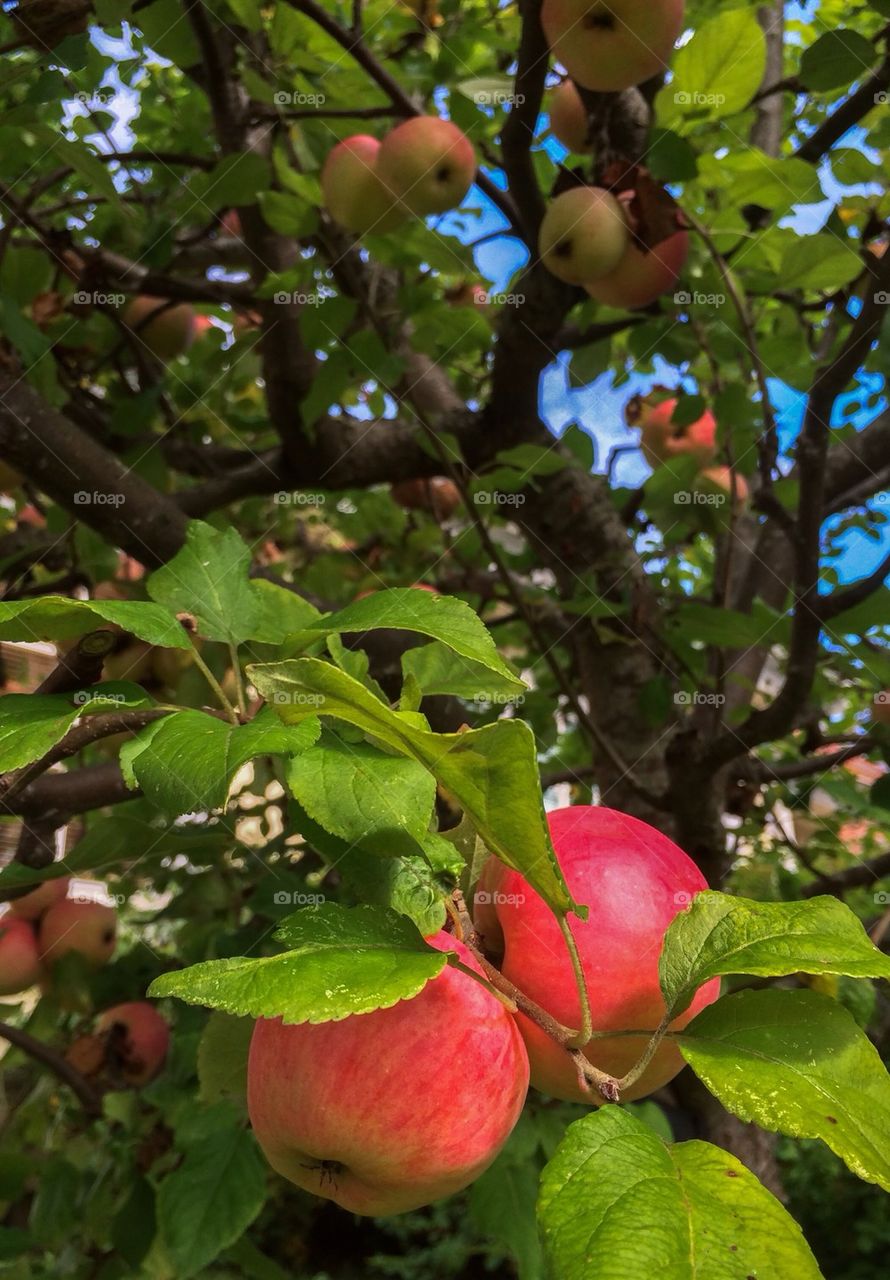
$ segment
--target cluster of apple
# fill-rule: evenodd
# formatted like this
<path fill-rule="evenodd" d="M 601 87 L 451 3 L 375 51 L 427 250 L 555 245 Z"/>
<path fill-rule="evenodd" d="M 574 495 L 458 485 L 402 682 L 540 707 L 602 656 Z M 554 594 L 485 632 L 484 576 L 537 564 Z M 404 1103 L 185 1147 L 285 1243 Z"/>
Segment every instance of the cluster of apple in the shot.
<path fill-rule="evenodd" d="M 575 186 L 556 196 L 549 206 L 540 226 L 538 246 L 541 259 L 550 272 L 565 283 L 582 286 L 596 301 L 614 307 L 632 309 L 648 305 L 675 286 L 688 254 L 688 233 L 681 228 L 651 247 L 643 246 L 636 237 L 630 207 L 633 192 L 618 196 L 600 186 Z"/>
<path fill-rule="evenodd" d="M 641 433 L 641 449 L 646 459 L 653 468 L 683 457 L 690 457 L 697 463 L 699 473 L 694 486 L 701 492 L 723 497 L 731 496 L 737 510 L 748 500 L 749 492 L 744 476 L 725 465 L 714 463 L 717 452 L 717 423 L 712 412 L 708 409 L 692 423 L 679 425 L 673 421 L 678 402 L 677 397 L 660 398 L 664 388 L 656 388 L 654 393 L 646 397 L 634 397 L 626 407 L 625 415 L 629 425 L 639 426 Z"/>
<path fill-rule="evenodd" d="M 95 971 L 109 962 L 116 946 L 117 918 L 113 908 L 101 902 L 68 896 L 70 881 L 65 877 L 45 881 L 38 888 L 13 901 L 0 919 L 0 996 L 15 995 L 45 981 L 52 968 L 63 956 L 76 953 Z M 109 1007 L 97 1019 L 95 1036 L 81 1038 L 81 1057 L 85 1041 L 91 1045 L 90 1073 L 96 1073 L 100 1066 L 112 1066 L 116 1082 L 138 1086 L 146 1083 L 157 1074 L 165 1059 L 169 1041 L 169 1026 L 154 1006 L 140 1000 Z"/>
<path fill-rule="evenodd" d="M 465 134 L 452 122 L 433 116 L 416 116 L 397 125 L 381 141 L 370 135 L 353 135 L 338 143 L 326 157 L 320 178 L 326 208 L 337 223 L 356 234 L 390 231 L 412 216 L 425 216 L 445 212 L 459 205 L 473 181 L 476 168 L 475 151 Z"/>
<path fill-rule="evenodd" d="M 591 1103 L 597 1101 L 581 1087 L 572 1058 L 532 1020 L 512 1010 L 468 973 L 448 966 L 414 998 L 390 1007 L 321 1024 L 286 1025 L 281 1019 L 259 1019 L 254 1028 L 248 1065 L 248 1106 L 254 1131 L 271 1165 L 287 1179 L 358 1214 L 383 1215 L 408 1211 L 464 1188 L 493 1161 L 517 1121 L 530 1082 L 552 1097 Z M 598 1032 L 640 1030 L 640 1037 L 594 1038 L 588 1053 L 594 1065 L 619 1078 L 637 1061 L 665 1010 L 658 982 L 658 960 L 665 929 L 706 884 L 696 866 L 676 845 L 648 824 L 603 807 L 572 806 L 548 815 L 555 853 L 574 899 L 590 908 L 588 919 L 571 921 Z M 582 1009 L 572 966 L 556 917 L 522 876 L 492 856 L 485 867 L 474 903 L 474 921 L 490 956 L 500 955 L 504 975 L 562 1024 L 579 1027 Z M 684 1064 L 674 1044 L 664 1042 L 625 1099 L 652 1092 L 670 1080 Z M 464 966 L 481 977 L 479 962 L 462 941 L 442 931 L 427 940 L 437 949 L 455 951 Z M 681 1026 L 718 995 L 717 980 L 704 985 L 675 1026 Z"/>

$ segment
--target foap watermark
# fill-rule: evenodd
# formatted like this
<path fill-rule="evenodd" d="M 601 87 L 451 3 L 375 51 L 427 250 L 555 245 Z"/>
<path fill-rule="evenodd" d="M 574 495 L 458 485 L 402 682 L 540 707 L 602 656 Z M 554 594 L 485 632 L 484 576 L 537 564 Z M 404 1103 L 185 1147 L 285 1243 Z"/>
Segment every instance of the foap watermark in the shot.
<path fill-rule="evenodd" d="M 690 892 L 681 890 L 676 892 L 673 896 L 674 904 L 678 907 L 683 908 L 688 907 L 692 903 L 694 895 Z"/>
<path fill-rule="evenodd" d="M 493 693 L 487 694 L 475 694 L 472 699 L 473 703 L 479 706 L 505 706 L 507 705 L 519 707 L 525 702 L 525 696 L 521 694 Z"/>
<path fill-rule="evenodd" d="M 519 906 L 525 903 L 527 896 L 521 893 L 509 894 L 498 891 L 477 890 L 474 896 L 474 905 L 500 905 Z"/>
<path fill-rule="evenodd" d="M 80 890 L 76 890 L 68 895 L 68 901 L 80 904 L 95 904 L 112 907 L 121 907 L 127 903 L 127 895 L 111 893 L 104 889 L 100 895 Z"/>
<path fill-rule="evenodd" d="M 89 291 L 79 290 L 72 297 L 72 302 L 77 306 L 121 308 L 126 304 L 126 295 L 121 293 L 108 293 L 97 291 Z"/>
<path fill-rule="evenodd" d="M 273 496 L 273 502 L 277 505 L 316 506 L 324 506 L 326 499 L 325 495 L 318 493 L 308 493 L 300 491 L 278 491 Z"/>
<path fill-rule="evenodd" d="M 693 490 L 680 490 L 674 494 L 674 503 L 680 505 L 697 505 L 719 507 L 726 503 L 728 495 L 721 493 Z"/>
<path fill-rule="evenodd" d="M 722 307 L 726 301 L 726 296 L 721 293 L 703 293 L 695 291 L 680 290 L 673 295 L 673 300 L 676 305 L 685 306 L 710 307 Z"/>
<path fill-rule="evenodd" d="M 272 693 L 270 700 L 271 704 L 280 705 L 311 706 L 316 707 L 324 704 L 326 697 L 322 694 L 318 694 L 277 690 Z"/>
<path fill-rule="evenodd" d="M 92 702 L 97 701 L 104 703 L 122 704 L 126 702 L 126 695 L 121 693 L 109 693 L 98 690 L 80 690 L 73 694 L 72 699 L 73 704 L 77 706 L 85 706 Z"/>
<path fill-rule="evenodd" d="M 886 291 L 879 291 L 874 296 L 874 302 L 878 305 L 886 305 L 890 304 L 890 294 Z"/>
<path fill-rule="evenodd" d="M 107 493 L 99 491 L 76 491 L 73 496 L 74 505 L 88 505 L 117 507 L 123 505 L 126 500 L 125 495 L 118 493 Z"/>
<path fill-rule="evenodd" d="M 274 305 L 281 306 L 320 307 L 331 294 L 318 291 L 307 292 L 299 291 L 277 291 L 272 298 Z"/>
<path fill-rule="evenodd" d="M 705 93 L 697 91 L 690 92 L 684 91 L 678 91 L 673 96 L 673 100 L 676 105 L 703 108 L 718 107 L 723 105 L 726 101 L 726 96 L 718 93 Z"/>
<path fill-rule="evenodd" d="M 879 91 L 874 96 L 874 103 L 877 105 L 885 105 L 890 104 L 890 94 L 884 91 Z"/>
<path fill-rule="evenodd" d="M 280 107 L 303 107 L 316 108 L 324 106 L 327 100 L 325 93 L 307 93 L 287 91 L 276 91 L 273 96 L 274 105 Z"/>
<path fill-rule="evenodd" d="M 522 493 L 509 492 L 496 490 L 490 491 L 483 490 L 474 494 L 473 499 L 474 503 L 478 505 L 509 506 L 518 507 L 523 505 L 526 500 L 526 495 Z"/>
<path fill-rule="evenodd" d="M 676 706 L 705 706 L 722 707 L 725 702 L 725 695 L 698 691 L 691 692 L 685 691 L 679 691 L 674 694 L 673 700 Z"/>
<path fill-rule="evenodd" d="M 90 111 L 104 109 L 112 103 L 117 95 L 117 91 L 110 87 L 102 87 L 91 92 L 79 91 L 73 95 L 72 100 L 78 103 Z"/>
<path fill-rule="evenodd" d="M 273 893 L 273 902 L 277 905 L 307 906 L 317 906 L 326 902 L 326 895 L 319 893 L 308 893 L 280 890 Z"/>
<path fill-rule="evenodd" d="M 520 107 L 526 102 L 525 94 L 516 94 L 507 89 L 488 88 L 480 87 L 472 92 L 472 100 L 476 105 L 492 107 L 499 106 Z"/>
<path fill-rule="evenodd" d="M 890 906 L 890 891 L 875 891 L 874 898 L 875 904 L 879 906 Z"/>

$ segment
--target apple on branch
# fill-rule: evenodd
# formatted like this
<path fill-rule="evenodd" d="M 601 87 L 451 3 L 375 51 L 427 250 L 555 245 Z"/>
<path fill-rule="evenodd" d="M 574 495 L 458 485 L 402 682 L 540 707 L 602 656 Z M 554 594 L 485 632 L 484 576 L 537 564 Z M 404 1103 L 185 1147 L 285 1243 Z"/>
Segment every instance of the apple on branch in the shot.
<path fill-rule="evenodd" d="M 704 467 L 714 460 L 716 445 L 717 422 L 709 409 L 692 423 L 679 425 L 673 421 L 678 402 L 677 396 L 659 399 L 661 388 L 655 388 L 654 395 L 633 397 L 625 409 L 625 418 L 629 425 L 639 427 L 641 432 L 641 449 L 648 463 L 655 468 L 675 458 L 687 455 L 695 459 L 700 467 Z"/>
<path fill-rule="evenodd" d="M 19 898 L 9 903 L 11 914 L 25 920 L 36 921 L 54 904 L 66 898 L 70 881 L 70 877 L 59 877 L 54 879 L 46 880 L 35 889 Z"/>
<path fill-rule="evenodd" d="M 320 180 L 326 207 L 332 218 L 345 229 L 360 235 L 391 230 L 404 220 L 405 213 L 380 179 L 377 166 L 381 143 L 371 135 L 353 135 L 338 143 L 326 157 Z"/>
<path fill-rule="evenodd" d="M 104 1038 L 106 1049 L 105 1058 L 113 1073 L 122 1078 L 125 1083 L 138 1087 L 147 1083 L 157 1075 L 165 1061 L 169 1045 L 169 1026 L 164 1018 L 153 1005 L 145 1001 L 132 1001 L 115 1006 L 103 1012 L 97 1021 L 97 1030 Z"/>
<path fill-rule="evenodd" d="M 0 995 L 7 996 L 26 990 L 38 982 L 42 973 L 40 952 L 34 928 L 30 922 L 7 912 L 0 919 Z"/>
<path fill-rule="evenodd" d="M 617 199 L 602 187 L 578 186 L 558 194 L 548 207 L 540 227 L 538 245 L 541 260 L 550 272 L 565 283 L 579 285 L 588 283 L 613 271 L 620 262 L 628 246 L 628 228 L 625 214 Z"/>
<path fill-rule="evenodd" d="M 72 899 L 66 899 L 50 907 L 40 922 L 39 941 L 43 960 L 51 965 L 70 952 L 80 953 L 92 968 L 98 969 L 110 960 L 116 946 L 117 916 L 113 908 L 101 902 Z"/>
<path fill-rule="evenodd" d="M 136 342 L 144 346 L 158 359 L 165 362 L 185 354 L 191 346 L 196 331 L 194 310 L 188 303 L 168 305 L 169 300 L 142 294 L 129 303 L 123 312 L 123 323 L 131 331 Z"/>
<path fill-rule="evenodd" d="M 577 946 L 589 996 L 595 1032 L 655 1030 L 665 1011 L 658 980 L 658 961 L 667 925 L 708 885 L 691 859 L 667 837 L 645 822 L 605 807 L 569 806 L 547 814 L 556 857 L 573 898 L 590 909 L 586 922 L 572 917 L 569 926 Z M 581 1004 L 569 952 L 554 913 L 520 874 L 496 860 L 484 879 L 504 942 L 503 975 L 518 988 L 566 1027 L 581 1026 Z M 532 1084 L 548 1095 L 567 1101 L 595 1103 L 600 1100 L 581 1086 L 575 1064 L 562 1046 L 521 1012 L 516 1016 L 528 1049 Z M 643 1055 L 648 1035 L 593 1038 L 583 1052 L 595 1067 L 620 1080 Z M 663 1040 L 642 1076 L 620 1096 L 624 1102 L 645 1096 L 670 1081 L 684 1065 L 679 1049 Z M 671 1026 L 678 1029 L 719 995 L 719 979 L 702 985 L 689 1008 Z M 487 935 L 491 930 L 490 909 L 479 922 Z"/>
<path fill-rule="evenodd" d="M 604 92 L 619 92 L 637 85 L 666 70 L 683 22 L 683 0 L 544 0 L 541 10 L 541 21 L 546 39 L 555 57 L 577 83 L 588 89 Z"/>
<path fill-rule="evenodd" d="M 390 131 L 382 141 L 377 162 L 377 172 L 386 190 L 409 213 L 422 216 L 445 212 L 459 205 L 471 186 L 476 170 L 475 152 L 467 136 L 450 121 L 431 116 L 418 116 L 403 122 Z"/>
<path fill-rule="evenodd" d="M 616 267 L 607 274 L 597 279 L 583 282 L 588 294 L 597 301 L 610 307 L 631 310 L 650 305 L 662 295 L 674 289 L 687 258 L 689 249 L 689 239 L 687 231 L 680 229 L 647 249 L 631 233 L 624 253 Z"/>
<path fill-rule="evenodd" d="M 248 1064 L 248 1107 L 253 1130 L 271 1166 L 292 1182 L 357 1214 L 379 1216 L 406 1212 L 462 1190 L 491 1164 L 514 1127 L 524 1103 L 528 1084 L 528 1059 L 517 1024 L 504 1004 L 473 978 L 449 965 L 414 998 L 371 1012 L 324 1023 L 284 1025 L 280 1019 L 259 1019 L 255 1025 Z M 460 941 L 440 932 L 427 940 L 438 950 L 456 951 L 462 963 L 481 975 L 477 961 Z"/>

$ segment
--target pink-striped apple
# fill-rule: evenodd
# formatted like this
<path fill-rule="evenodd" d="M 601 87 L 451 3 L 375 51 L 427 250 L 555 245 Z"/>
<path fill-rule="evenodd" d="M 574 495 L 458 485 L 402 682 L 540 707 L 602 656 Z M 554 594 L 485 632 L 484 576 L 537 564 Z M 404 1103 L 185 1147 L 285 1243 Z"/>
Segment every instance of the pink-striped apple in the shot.
<path fill-rule="evenodd" d="M 689 455 L 703 468 L 715 457 L 717 423 L 711 411 L 707 410 L 692 423 L 681 426 L 674 424 L 673 417 L 678 401 L 676 397 L 653 401 L 651 397 L 634 397 L 626 407 L 625 415 L 629 425 L 639 426 L 641 431 L 641 449 L 646 459 L 653 468 L 678 457 Z"/>
<path fill-rule="evenodd" d="M 448 966 L 415 997 L 372 1012 L 318 1024 L 283 1025 L 280 1019 L 257 1020 L 251 1043 L 248 1070 L 248 1108 L 254 1132 L 272 1168 L 298 1186 L 358 1214 L 378 1216 L 407 1212 L 467 1187 L 492 1162 L 516 1123 L 528 1088 L 528 1058 L 514 1018 L 498 999 L 468 975 Z M 440 950 L 455 950 L 464 964 L 480 973 L 472 954 L 456 939 L 441 932 L 428 940 Z"/>
<path fill-rule="evenodd" d="M 594 1031 L 654 1030 L 665 1008 L 658 983 L 658 962 L 664 933 L 675 916 L 707 885 L 698 868 L 682 850 L 659 831 L 638 819 L 604 807 L 570 806 L 547 815 L 558 861 L 574 900 L 590 908 L 587 921 L 569 918 L 588 988 Z M 581 1008 L 569 954 L 553 913 L 520 874 L 497 862 L 497 872 L 488 879 L 497 889 L 494 906 L 505 939 L 503 974 L 564 1025 L 579 1027 Z M 517 1018 L 529 1053 L 532 1083 L 546 1094 L 568 1101 L 597 1102 L 597 1098 L 582 1089 L 572 1059 L 555 1041 L 521 1013 Z M 641 1058 L 648 1036 L 594 1039 L 584 1052 L 595 1066 L 620 1079 Z M 671 1080 L 684 1064 L 674 1043 L 663 1042 L 641 1078 L 621 1096 L 625 1101 L 647 1095 Z M 690 1007 L 671 1025 L 680 1028 L 720 993 L 718 979 L 700 987 Z"/>
<path fill-rule="evenodd" d="M 4 996 L 18 993 L 34 985 L 41 976 L 41 961 L 35 930 L 30 922 L 7 913 L 0 920 L 0 995 Z"/>
<path fill-rule="evenodd" d="M 144 1001 L 132 1001 L 115 1006 L 101 1013 L 97 1023 L 97 1030 L 102 1034 L 106 1044 L 106 1061 L 110 1064 L 112 1071 L 130 1085 L 139 1086 L 146 1084 L 157 1075 L 164 1063 L 169 1045 L 169 1028 L 167 1022 L 154 1006 Z"/>
<path fill-rule="evenodd" d="M 540 14 L 546 39 L 554 55 L 577 83 L 589 89 L 605 92 L 618 92 L 639 84 L 666 69 L 683 21 L 683 0 L 544 0 Z"/>
<path fill-rule="evenodd" d="M 459 205 L 469 189 L 475 175 L 476 159 L 472 145 L 464 133 L 450 121 L 431 116 L 418 116 L 403 122 L 388 133 L 382 141 L 377 162 L 377 172 L 386 189 L 409 213 L 420 216 L 445 212 Z"/>
<path fill-rule="evenodd" d="M 357 234 L 380 233 L 390 230 L 404 220 L 405 213 L 381 181 L 378 171 L 378 160 L 381 143 L 371 135 L 352 135 L 339 143 L 327 154 L 320 180 L 326 206 L 333 219 L 342 227 Z"/>
<path fill-rule="evenodd" d="M 80 953 L 93 968 L 99 968 L 109 961 L 116 946 L 117 917 L 114 909 L 98 901 L 67 899 L 50 907 L 40 922 L 39 939 L 42 956 L 47 963 L 52 964 L 70 952 Z"/>
<path fill-rule="evenodd" d="M 609 273 L 618 265 L 627 248 L 629 235 L 626 218 L 620 204 L 610 192 L 598 187 L 578 186 L 561 193 L 550 204 L 541 223 L 538 242 L 539 253 L 544 264 L 550 272 L 566 283 L 578 285 L 585 284 Z"/>
<path fill-rule="evenodd" d="M 583 153 L 590 150 L 587 140 L 588 128 L 588 115 L 577 88 L 571 79 L 566 79 L 550 93 L 547 105 L 551 132 L 570 152 Z"/>
<path fill-rule="evenodd" d="M 191 305 L 184 303 L 167 306 L 167 299 L 141 295 L 128 304 L 123 314 L 123 322 L 132 333 L 136 342 L 146 348 L 161 361 L 168 361 L 184 354 L 190 347 L 195 335 L 195 313 Z"/>
<path fill-rule="evenodd" d="M 623 256 L 615 269 L 597 280 L 585 283 L 586 290 L 596 301 L 614 308 L 634 309 L 650 305 L 661 295 L 674 289 L 686 260 L 689 246 L 688 233 L 684 230 L 679 230 L 647 250 L 631 238 Z"/>
<path fill-rule="evenodd" d="M 26 920 L 34 921 L 40 918 L 55 903 L 65 899 L 70 881 L 70 877 L 59 877 L 54 879 L 46 880 L 35 889 L 19 898 L 9 902 L 10 909 L 14 915 Z"/>

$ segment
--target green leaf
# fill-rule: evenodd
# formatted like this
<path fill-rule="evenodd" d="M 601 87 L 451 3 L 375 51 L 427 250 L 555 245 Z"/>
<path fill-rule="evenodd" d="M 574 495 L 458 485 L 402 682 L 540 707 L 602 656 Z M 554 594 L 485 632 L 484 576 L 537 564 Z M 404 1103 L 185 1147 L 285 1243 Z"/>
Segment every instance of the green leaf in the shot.
<path fill-rule="evenodd" d="M 660 91 L 657 101 L 659 122 L 685 116 L 704 116 L 712 120 L 733 114 L 745 108 L 762 83 L 766 62 L 766 51 L 764 35 L 752 10 L 744 7 L 721 13 L 698 27 L 690 40 L 674 56 L 672 81 Z"/>
<path fill-rule="evenodd" d="M 223 826 L 208 826 L 195 830 L 179 827 L 160 828 L 123 812 L 125 806 L 116 808 L 115 816 L 95 822 L 62 861 L 55 862 L 44 868 L 30 868 L 19 862 L 10 862 L 0 873 L 0 890 L 33 887 L 45 880 L 123 865 L 160 861 L 165 858 L 184 857 L 190 864 L 202 865 L 209 860 L 216 860 L 221 852 L 235 843 L 233 835 Z"/>
<path fill-rule="evenodd" d="M 285 920 L 276 933 L 290 949 L 284 954 L 256 959 L 240 958 L 207 961 L 155 979 L 149 990 L 149 996 L 177 996 L 185 1001 L 252 1017 L 282 1017 L 285 1024 L 332 1021 L 386 1007 L 419 994 L 428 981 L 438 975 L 447 963 L 446 954 L 428 946 L 415 926 L 404 917 L 383 908 L 368 906 L 349 908 L 328 901 L 320 906 L 306 908 Z"/>
<path fill-rule="evenodd" d="M 800 79 L 809 90 L 822 91 L 848 86 L 862 78 L 876 60 L 876 50 L 865 36 L 849 29 L 839 28 L 823 34 L 803 52 L 800 65 Z"/>
<path fill-rule="evenodd" d="M 184 612 L 195 616 L 200 634 L 208 639 L 234 644 L 253 637 L 258 617 L 256 598 L 249 579 L 250 551 L 233 527 L 221 532 L 204 523 L 193 521 L 189 525 L 185 544 L 173 559 L 151 574 L 146 584 L 149 595 L 175 613 Z"/>
<path fill-rule="evenodd" d="M 288 772 L 288 784 L 293 794 L 314 821 L 349 843 L 361 842 L 364 847 L 385 857 L 404 853 L 404 832 L 418 841 L 430 825 L 436 790 L 435 779 L 419 762 L 403 755 L 386 755 L 366 743 L 350 744 L 328 733 L 324 743 L 308 750 L 291 762 Z"/>
<path fill-rule="evenodd" d="M 720 1000 L 703 1010 L 676 1039 L 686 1061 L 725 1107 L 743 1120 L 796 1137 L 820 1138 L 860 1177 L 890 1190 L 890 1078 L 874 1046 L 839 1002 L 810 990 L 743 990 Z"/>
<path fill-rule="evenodd" d="M 266 191 L 261 193 L 258 200 L 265 222 L 275 231 L 282 235 L 301 236 L 310 231 L 315 221 L 316 213 L 315 207 L 304 198 L 296 195 L 274 191 Z"/>
<path fill-rule="evenodd" d="M 855 279 L 862 272 L 862 264 L 857 247 L 852 241 L 848 244 L 829 234 L 800 237 L 791 242 L 783 256 L 778 275 L 781 280 L 783 289 L 799 289 L 818 292 L 835 290 Z"/>
<path fill-rule="evenodd" d="M 281 644 L 289 637 L 302 631 L 320 617 L 319 611 L 308 601 L 280 584 L 264 579 L 255 579 L 249 584 L 255 610 L 255 620 L 251 639 L 264 643 Z"/>
<path fill-rule="evenodd" d="M 528 1113 L 524 1113 L 505 1146 L 491 1166 L 472 1185 L 469 1197 L 469 1210 L 472 1223 L 484 1237 L 504 1245 L 516 1261 L 520 1280 L 543 1280 L 543 1258 L 535 1218 L 535 1206 L 538 1192 L 539 1166 L 533 1155 L 538 1142 L 528 1119 Z"/>
<path fill-rule="evenodd" d="M 696 895 L 690 907 L 676 916 L 665 934 L 659 966 L 661 988 L 672 1019 L 688 1007 L 696 990 L 711 977 L 733 974 L 779 976 L 802 972 L 816 974 L 841 974 L 851 977 L 890 977 L 890 959 L 874 946 L 859 919 L 842 901 L 826 895 L 800 902 L 759 902 L 706 890 Z"/>
<path fill-rule="evenodd" d="M 191 649 L 191 643 L 181 624 L 169 610 L 154 603 L 94 600 L 83 601 L 54 596 L 46 596 L 38 599 L 0 603 L 0 640 L 32 642 L 42 640 L 56 641 L 73 639 L 109 623 L 148 643 L 169 648 Z"/>
<path fill-rule="evenodd" d="M 663 1280 L 819 1280 L 820 1272 L 798 1226 L 771 1193 L 732 1154 L 697 1140 L 669 1146 L 648 1127 L 619 1108 L 611 1106 L 594 1111 L 572 1125 L 542 1175 L 538 1217 L 551 1274 L 563 1280 L 623 1280 L 627 1277 L 657 1276 Z"/>
<path fill-rule="evenodd" d="M 405 680 L 414 679 L 423 695 L 449 694 L 469 701 L 522 703 L 523 695 L 517 691 L 516 682 L 512 677 L 506 679 L 468 658 L 457 655 L 447 645 L 434 641 L 406 651 L 402 657 L 402 670 Z"/>
<path fill-rule="evenodd" d="M 46 695 L 36 694 L 16 694 L 0 695 L 0 773 L 16 769 L 40 758 L 63 738 L 76 719 L 88 715 L 105 713 L 147 706 L 150 700 L 138 686 L 122 682 L 111 682 L 69 694 Z"/>
<path fill-rule="evenodd" d="M 190 187 L 193 194 L 207 209 L 216 210 L 244 202 L 244 192 L 250 192 L 252 198 L 261 192 L 267 191 L 271 181 L 271 168 L 267 160 L 254 152 L 239 152 L 224 157 L 209 173 L 200 173 L 191 180 Z"/>
<path fill-rule="evenodd" d="M 200 1100 L 206 1104 L 227 1100 L 243 1104 L 246 1095 L 248 1054 L 254 1023 L 249 1018 L 239 1018 L 218 1010 L 212 1013 L 202 1033 L 197 1053 L 197 1067 Z"/>
<path fill-rule="evenodd" d="M 189 21 L 185 20 L 177 0 L 155 0 L 138 12 L 138 27 L 142 32 L 149 47 L 181 68 L 195 66 L 202 58 Z"/>
<path fill-rule="evenodd" d="M 252 721 L 243 725 L 234 725 L 199 711 L 176 712 L 148 727 L 150 732 L 141 734 L 127 746 L 125 764 L 151 803 L 163 813 L 173 816 L 225 807 L 233 777 L 242 766 L 256 756 L 269 754 L 291 756 L 307 750 L 319 736 L 320 726 L 316 719 L 308 719 L 298 726 L 285 726 L 269 708 L 264 708 Z"/>
<path fill-rule="evenodd" d="M 383 705 L 359 683 L 322 660 L 307 658 L 248 668 L 251 681 L 287 723 L 296 723 L 310 715 L 333 716 L 351 724 L 397 751 L 419 761 L 453 794 L 471 819 L 484 842 L 510 866 L 521 872 L 555 911 L 576 910 L 555 858 L 544 815 L 534 738 L 529 727 L 519 720 L 500 720 L 482 728 L 456 734 L 435 734 L 420 727 L 410 718 Z"/>
<path fill-rule="evenodd" d="M 503 682 L 521 693 L 525 688 L 523 681 L 510 669 L 497 652 L 493 639 L 475 612 L 463 601 L 412 588 L 395 588 L 376 592 L 313 624 L 309 631 L 320 635 L 335 632 L 360 632 L 381 628 L 419 632 L 446 645 L 456 653 L 497 674 Z"/>
<path fill-rule="evenodd" d="M 221 1251 L 237 1240 L 260 1212 L 266 1197 L 266 1166 L 252 1133 L 239 1127 L 225 1127 L 202 1137 L 187 1149 L 182 1164 L 164 1179 L 158 1191 L 157 1206 L 160 1235 L 178 1280 L 186 1280 L 202 1271 Z"/>

